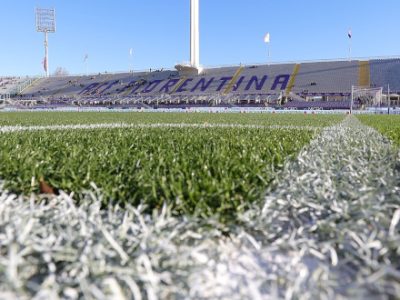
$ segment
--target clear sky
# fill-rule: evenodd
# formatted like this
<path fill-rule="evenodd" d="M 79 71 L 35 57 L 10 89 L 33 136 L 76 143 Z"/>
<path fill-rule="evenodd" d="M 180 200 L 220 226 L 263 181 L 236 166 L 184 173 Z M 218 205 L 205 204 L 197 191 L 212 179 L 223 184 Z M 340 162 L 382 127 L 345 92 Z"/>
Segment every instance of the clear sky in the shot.
<path fill-rule="evenodd" d="M 43 34 L 35 32 L 34 7 L 55 7 L 57 17 L 57 32 L 49 37 L 50 73 L 57 67 L 63 67 L 72 74 L 85 73 L 84 56 L 88 53 L 88 72 L 121 71 L 128 70 L 130 65 L 129 49 L 133 48 L 132 64 L 135 71 L 151 68 L 170 68 L 180 62 L 189 61 L 189 0 L 4 0 L 0 0 L 1 5 L 0 30 L 0 75 L 34 75 L 43 73 L 42 61 L 44 56 Z M 200 0 L 200 62 L 204 66 L 263 63 L 267 62 L 267 48 L 262 39 L 267 31 L 271 33 L 270 49 L 272 62 L 286 61 L 342 58 L 348 56 L 349 42 L 347 31 L 352 28 L 352 57 L 395 56 L 400 54 L 399 0 Z"/>

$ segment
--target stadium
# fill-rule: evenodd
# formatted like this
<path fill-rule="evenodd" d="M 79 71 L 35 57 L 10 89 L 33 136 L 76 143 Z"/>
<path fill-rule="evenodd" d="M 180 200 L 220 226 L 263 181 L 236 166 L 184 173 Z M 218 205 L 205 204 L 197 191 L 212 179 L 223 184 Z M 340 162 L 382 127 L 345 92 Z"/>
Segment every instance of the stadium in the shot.
<path fill-rule="evenodd" d="M 200 75 L 190 75 L 174 70 L 156 70 L 146 73 L 102 74 L 87 76 L 77 76 L 41 78 L 34 81 L 29 78 L 20 83 L 24 88 L 19 85 L 10 90 L 5 84 L 9 99 L 9 108 L 52 108 L 74 106 L 82 107 L 141 108 L 147 109 L 168 108 L 223 107 L 227 108 L 238 107 L 253 107 L 279 109 L 310 109 L 331 110 L 335 109 L 350 110 L 352 93 L 352 87 L 361 87 L 364 92 L 354 99 L 354 109 L 364 110 L 369 108 L 392 107 L 395 111 L 400 105 L 400 75 L 400 58 L 388 59 L 315 62 L 243 66 L 209 69 L 203 69 Z M 376 96 L 380 89 L 390 86 L 390 104 L 385 93 L 385 99 Z"/>
<path fill-rule="evenodd" d="M 242 63 L 210 68 L 200 63 L 200 0 L 189 0 L 189 62 L 177 64 L 171 68 L 136 70 L 87 72 L 88 54 L 84 55 L 85 74 L 71 75 L 59 68 L 51 75 L 49 64 L 51 36 L 57 34 L 55 8 L 35 8 L 35 30 L 44 35 L 43 74 L 39 76 L 9 75 L 0 76 L 0 299 L 397 299 L 400 294 L 400 56 L 352 57 L 352 31 L 345 32 L 350 45 L 348 58 L 314 60 L 272 61 L 270 55 L 271 33 L 262 34 L 268 49 L 268 62 L 255 64 Z"/>

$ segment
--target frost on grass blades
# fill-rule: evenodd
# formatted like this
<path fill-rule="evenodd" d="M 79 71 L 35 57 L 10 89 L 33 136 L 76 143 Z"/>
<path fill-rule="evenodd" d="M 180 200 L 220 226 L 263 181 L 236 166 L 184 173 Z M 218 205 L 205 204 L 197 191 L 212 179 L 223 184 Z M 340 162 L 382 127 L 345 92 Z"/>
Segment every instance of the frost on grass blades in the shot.
<path fill-rule="evenodd" d="M 359 298 L 396 298 L 400 293 L 399 250 L 400 240 L 400 189 L 399 150 L 392 147 L 389 141 L 376 131 L 359 123 L 355 118 L 349 117 L 341 124 L 325 129 L 303 149 L 294 161 L 286 160 L 283 168 L 275 178 L 262 201 L 255 201 L 244 210 L 237 210 L 239 222 L 223 224 L 214 218 L 201 218 L 191 215 L 175 216 L 172 205 L 164 205 L 148 214 L 143 206 L 132 207 L 129 203 L 123 208 L 109 205 L 107 209 L 100 209 L 104 200 L 103 192 L 92 184 L 91 192 L 85 192 L 79 206 L 73 196 L 62 193 L 56 197 L 30 196 L 15 196 L 0 189 L 0 298 L 62 298 L 179 299 L 274 299 Z"/>

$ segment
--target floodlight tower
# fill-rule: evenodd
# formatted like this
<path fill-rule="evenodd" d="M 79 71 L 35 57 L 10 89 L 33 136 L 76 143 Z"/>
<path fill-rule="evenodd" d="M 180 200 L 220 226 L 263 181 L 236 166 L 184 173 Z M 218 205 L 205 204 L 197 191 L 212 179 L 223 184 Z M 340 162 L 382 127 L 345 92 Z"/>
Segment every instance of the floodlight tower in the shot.
<path fill-rule="evenodd" d="M 48 53 L 48 33 L 55 33 L 56 31 L 55 13 L 55 9 L 54 8 L 50 9 L 36 8 L 36 13 L 35 11 L 36 19 L 36 31 L 39 32 L 43 32 L 45 36 L 44 40 L 45 54 L 44 60 L 43 63 L 44 69 L 46 73 L 46 77 L 49 77 Z"/>
<path fill-rule="evenodd" d="M 185 63 L 176 65 L 176 69 L 182 74 L 199 74 L 202 72 L 202 68 L 200 66 L 200 58 L 199 60 L 200 55 L 199 34 L 199 0 L 190 0 L 190 64 Z"/>
<path fill-rule="evenodd" d="M 200 65 L 199 64 L 199 0 L 191 0 L 191 38 L 190 36 L 191 42 L 191 66 L 194 68 L 199 69 Z"/>

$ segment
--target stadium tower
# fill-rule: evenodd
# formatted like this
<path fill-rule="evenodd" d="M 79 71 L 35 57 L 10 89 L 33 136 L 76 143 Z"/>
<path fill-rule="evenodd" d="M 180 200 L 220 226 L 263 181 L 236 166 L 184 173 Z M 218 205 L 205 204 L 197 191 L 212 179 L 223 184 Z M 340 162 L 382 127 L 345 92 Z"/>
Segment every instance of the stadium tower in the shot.
<path fill-rule="evenodd" d="M 46 77 L 49 77 L 49 73 L 48 50 L 48 33 L 55 33 L 56 29 L 55 16 L 55 9 L 50 9 L 36 8 L 36 31 L 44 33 L 45 39 L 44 38 L 45 56 L 43 62 L 43 67 L 46 73 Z"/>
<path fill-rule="evenodd" d="M 190 47 L 191 51 L 191 66 L 198 69 L 199 67 L 199 0 L 191 0 L 191 38 L 190 36 L 191 43 Z"/>
<path fill-rule="evenodd" d="M 190 64 L 180 64 L 176 65 L 176 69 L 181 73 L 192 74 L 200 74 L 202 70 L 200 66 L 200 58 L 199 60 L 200 55 L 199 32 L 199 0 L 190 0 L 190 59 Z"/>

